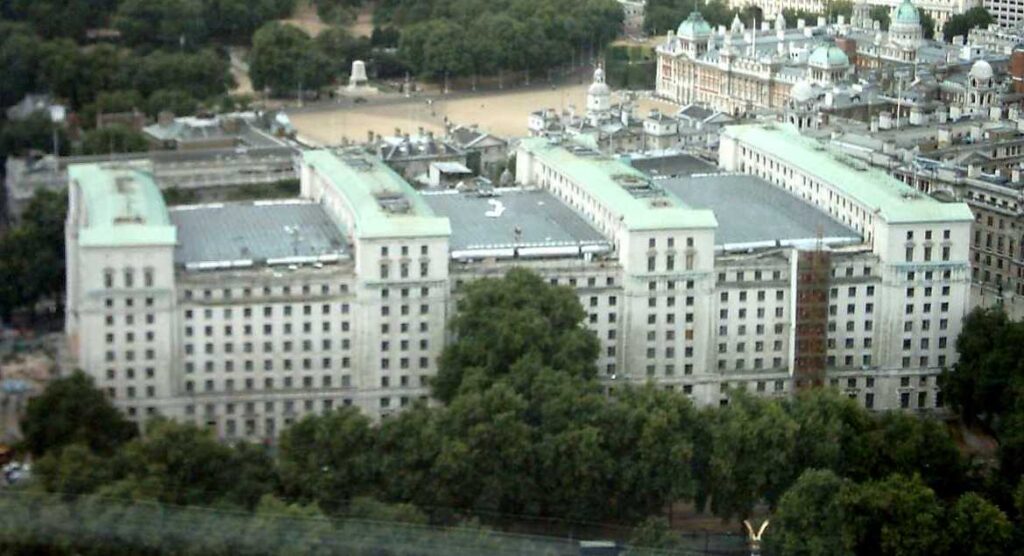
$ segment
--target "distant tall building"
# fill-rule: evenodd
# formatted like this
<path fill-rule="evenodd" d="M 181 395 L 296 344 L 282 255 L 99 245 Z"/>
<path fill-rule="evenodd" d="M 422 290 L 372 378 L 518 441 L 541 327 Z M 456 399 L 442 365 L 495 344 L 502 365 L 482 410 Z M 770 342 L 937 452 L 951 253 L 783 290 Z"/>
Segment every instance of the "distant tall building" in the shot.
<path fill-rule="evenodd" d="M 1000 26 L 1006 28 L 1017 28 L 1024 24 L 1024 3 L 1019 0 L 984 0 L 983 5 L 995 19 L 995 22 Z"/>
<path fill-rule="evenodd" d="M 813 13 L 824 14 L 828 3 L 824 0 L 728 0 L 730 7 L 741 9 L 749 5 L 759 6 L 764 12 L 765 17 L 773 18 L 785 10 L 801 10 Z M 936 21 L 936 31 L 940 31 L 942 26 L 951 16 L 959 14 L 973 7 L 981 5 L 981 0 L 919 0 L 916 4 L 918 8 L 926 13 Z M 862 4 L 867 7 L 883 6 L 889 8 L 895 20 L 894 14 L 899 8 L 903 0 L 858 0 L 855 4 L 855 14 L 857 4 Z M 1020 0 L 985 0 L 986 4 L 990 3 L 1006 4 L 1007 10 L 1011 10 L 1010 6 L 1016 6 L 1016 12 L 1020 14 Z"/>
<path fill-rule="evenodd" d="M 624 32 L 628 35 L 636 36 L 642 34 L 644 25 L 646 6 L 646 0 L 617 0 L 623 9 L 624 18 L 623 22 Z"/>

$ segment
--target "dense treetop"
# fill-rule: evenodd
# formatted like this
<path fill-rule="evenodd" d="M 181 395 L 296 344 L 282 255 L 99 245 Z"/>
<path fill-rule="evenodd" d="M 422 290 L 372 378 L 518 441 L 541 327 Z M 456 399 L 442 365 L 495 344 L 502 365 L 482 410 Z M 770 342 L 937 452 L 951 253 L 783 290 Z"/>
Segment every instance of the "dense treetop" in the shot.
<path fill-rule="evenodd" d="M 375 12 L 375 20 L 381 27 L 393 26 L 400 29 L 399 56 L 415 73 L 426 76 L 440 77 L 447 73 L 452 75 L 493 74 L 501 71 L 543 70 L 568 63 L 582 52 L 595 53 L 617 36 L 621 28 L 623 15 L 621 7 L 613 0 L 502 0 L 497 2 L 480 0 L 383 0 Z"/>

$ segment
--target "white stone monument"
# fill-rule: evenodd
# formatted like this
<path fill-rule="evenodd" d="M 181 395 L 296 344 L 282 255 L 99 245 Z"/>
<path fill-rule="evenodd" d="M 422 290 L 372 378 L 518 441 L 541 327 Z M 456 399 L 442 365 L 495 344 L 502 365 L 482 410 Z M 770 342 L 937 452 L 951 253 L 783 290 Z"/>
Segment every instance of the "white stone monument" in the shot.
<path fill-rule="evenodd" d="M 368 82 L 365 65 L 364 61 L 360 60 L 353 61 L 348 87 L 350 91 L 366 86 Z"/>
<path fill-rule="evenodd" d="M 361 60 L 355 60 L 352 64 L 348 86 L 340 91 L 343 96 L 358 96 L 371 95 L 377 93 L 377 89 L 369 85 L 366 69 L 365 62 Z"/>

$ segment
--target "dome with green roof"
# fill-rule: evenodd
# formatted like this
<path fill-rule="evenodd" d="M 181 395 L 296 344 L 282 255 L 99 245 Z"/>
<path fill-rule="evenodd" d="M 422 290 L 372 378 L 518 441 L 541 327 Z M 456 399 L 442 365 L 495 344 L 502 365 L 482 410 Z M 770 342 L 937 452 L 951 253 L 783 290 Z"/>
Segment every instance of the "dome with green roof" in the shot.
<path fill-rule="evenodd" d="M 695 10 L 690 13 L 689 17 L 680 24 L 677 30 L 677 35 L 682 38 L 691 40 L 698 39 L 702 39 L 710 37 L 712 31 L 711 27 L 703 18 L 699 11 Z"/>
<path fill-rule="evenodd" d="M 920 16 L 918 11 L 911 0 L 903 0 L 897 9 L 894 19 L 895 24 L 912 25 L 920 25 Z"/>
<path fill-rule="evenodd" d="M 808 59 L 808 64 L 813 67 L 823 69 L 827 69 L 847 67 L 851 64 L 846 53 L 834 44 L 823 44 L 813 50 Z"/>

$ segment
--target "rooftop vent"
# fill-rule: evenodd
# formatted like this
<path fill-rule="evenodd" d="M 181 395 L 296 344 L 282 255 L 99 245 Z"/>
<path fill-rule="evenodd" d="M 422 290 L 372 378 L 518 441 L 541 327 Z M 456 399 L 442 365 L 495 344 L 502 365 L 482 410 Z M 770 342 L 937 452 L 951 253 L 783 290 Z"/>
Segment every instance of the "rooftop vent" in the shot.
<path fill-rule="evenodd" d="M 352 168 L 361 171 L 368 171 L 372 169 L 372 165 L 369 161 L 362 157 L 351 154 L 343 157 L 344 162 Z"/>
<path fill-rule="evenodd" d="M 115 179 L 115 185 L 117 193 L 127 193 L 131 191 L 131 187 L 133 183 L 133 178 L 130 176 L 117 176 Z"/>
<path fill-rule="evenodd" d="M 406 214 L 410 213 L 412 208 L 409 200 L 401 194 L 393 192 L 387 191 L 376 194 L 377 201 L 384 211 L 393 214 Z"/>

